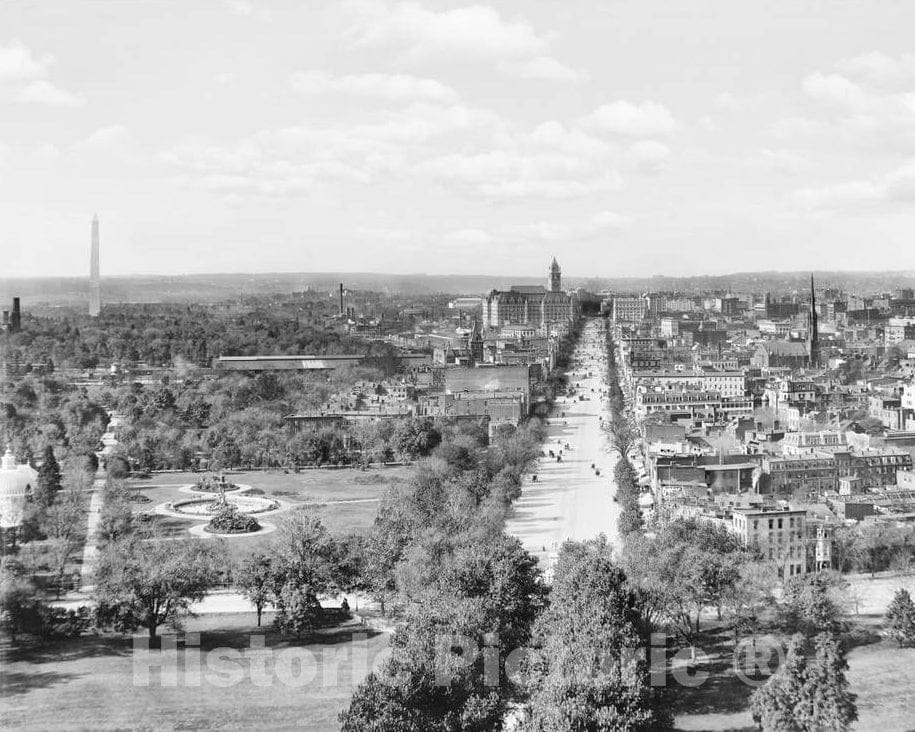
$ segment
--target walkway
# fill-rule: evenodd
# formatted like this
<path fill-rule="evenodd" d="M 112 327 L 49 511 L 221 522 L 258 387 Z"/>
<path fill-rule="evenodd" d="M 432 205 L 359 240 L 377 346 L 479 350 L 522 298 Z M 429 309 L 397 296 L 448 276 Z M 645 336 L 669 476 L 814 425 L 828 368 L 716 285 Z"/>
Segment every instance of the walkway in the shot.
<path fill-rule="evenodd" d="M 96 477 L 93 484 L 93 490 L 90 498 L 88 510 L 87 531 L 80 572 L 81 576 L 80 587 L 80 593 L 89 595 L 94 589 L 94 576 L 95 564 L 98 558 L 98 535 L 97 531 L 101 516 L 101 512 L 104 502 L 104 489 L 107 476 L 101 471 Z"/>
<path fill-rule="evenodd" d="M 561 463 L 550 457 L 541 458 L 536 468 L 537 482 L 528 477 L 507 524 L 507 531 L 519 537 L 528 551 L 537 556 L 548 570 L 560 546 L 566 539 L 587 540 L 603 532 L 611 542 L 616 539 L 619 507 L 614 501 L 613 468 L 617 458 L 601 420 L 607 425 L 610 416 L 602 393 L 607 390 L 606 375 L 605 329 L 602 318 L 588 319 L 572 357 L 568 380 L 577 390 L 576 396 L 558 398 L 547 429 L 548 437 L 543 451 L 563 449 Z M 579 401 L 579 395 L 585 396 L 585 401 Z M 592 465 L 601 471 L 598 476 Z M 567 442 L 571 449 L 564 449 Z"/>

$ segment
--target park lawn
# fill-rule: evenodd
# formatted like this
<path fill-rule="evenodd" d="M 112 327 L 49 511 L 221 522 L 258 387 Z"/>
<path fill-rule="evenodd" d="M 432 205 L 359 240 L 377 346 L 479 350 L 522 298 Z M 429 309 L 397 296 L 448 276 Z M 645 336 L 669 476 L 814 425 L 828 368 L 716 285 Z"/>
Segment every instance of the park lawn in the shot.
<path fill-rule="evenodd" d="M 284 507 L 279 511 L 256 516 L 263 523 L 278 525 L 288 511 L 298 506 L 304 507 L 319 518 L 333 535 L 366 534 L 374 523 L 380 501 L 389 486 L 407 479 L 411 467 L 397 467 L 363 470 L 354 469 L 328 469 L 306 470 L 298 474 L 278 472 L 227 472 L 226 476 L 231 482 L 248 486 L 263 492 L 263 497 L 280 499 Z M 193 498 L 191 494 L 180 491 L 180 487 L 198 482 L 203 474 L 186 472 L 157 474 L 148 479 L 131 479 L 128 484 L 149 501 L 133 503 L 135 514 L 151 514 L 157 505 Z M 188 538 L 188 529 L 204 522 L 152 514 L 149 525 L 161 536 L 167 538 Z M 224 539 L 226 553 L 237 560 L 269 544 L 274 537 L 267 533 L 250 536 L 238 536 Z"/>
<path fill-rule="evenodd" d="M 882 639 L 879 634 L 882 618 L 857 618 L 851 638 L 853 646 L 848 653 L 849 668 L 847 675 L 851 691 L 857 695 L 859 718 L 853 729 L 862 730 L 897 730 L 912 729 L 915 718 L 915 699 L 912 694 L 915 684 L 915 648 L 900 649 L 895 641 Z M 756 730 L 749 711 L 750 697 L 754 689 L 740 680 L 735 673 L 733 665 L 733 645 L 730 633 L 712 629 L 705 633 L 699 645 L 708 654 L 708 661 L 701 666 L 710 673 L 706 682 L 694 688 L 685 688 L 669 682 L 671 706 L 675 719 L 676 730 L 731 731 Z"/>
<path fill-rule="evenodd" d="M 134 684 L 134 661 L 130 638 L 86 636 L 42 649 L 19 651 L 3 648 L 0 669 L 0 728 L 46 730 L 69 729 L 187 729 L 210 730 L 235 729 L 285 729 L 338 730 L 337 715 L 347 705 L 353 691 L 380 652 L 387 647 L 388 636 L 353 622 L 321 630 L 314 641 L 297 643 L 278 638 L 269 628 L 257 629 L 253 613 L 204 616 L 187 620 L 185 632 L 200 632 L 201 685 L 188 685 L 184 670 L 184 650 L 178 650 L 178 686 L 163 688 L 157 668 L 151 668 L 149 686 Z M 207 663 L 207 653 L 218 646 L 246 650 L 251 636 L 265 634 L 267 648 L 279 652 L 291 648 L 307 651 L 317 662 L 314 680 L 300 688 L 283 683 L 274 672 L 273 660 L 268 661 L 266 685 L 256 685 L 248 671 L 250 662 L 245 659 L 223 661 L 242 671 L 241 680 L 228 686 L 219 682 L 229 677 L 213 673 Z M 349 657 L 361 658 L 363 653 L 369 661 L 350 663 Z M 298 661 L 292 665 L 292 677 L 299 675 Z"/>
<path fill-rule="evenodd" d="M 915 648 L 900 648 L 894 640 L 882 639 L 877 642 L 852 648 L 848 656 L 849 669 L 847 673 L 851 691 L 856 694 L 859 718 L 855 728 L 861 730 L 902 730 L 915 728 Z"/>
<path fill-rule="evenodd" d="M 263 491 L 267 495 L 288 501 L 309 503 L 374 498 L 380 498 L 389 485 L 406 480 L 412 468 L 408 466 L 394 466 L 383 468 L 372 468 L 365 471 L 353 468 L 334 469 L 328 468 L 303 470 L 299 473 L 285 473 L 278 471 L 225 472 L 226 479 L 234 483 L 244 484 Z M 129 481 L 129 486 L 138 488 L 155 502 L 171 501 L 188 496 L 168 487 L 143 489 L 143 485 L 164 486 L 178 486 L 196 483 L 202 478 L 202 473 L 183 472 L 155 474 L 148 479 L 133 479 Z"/>

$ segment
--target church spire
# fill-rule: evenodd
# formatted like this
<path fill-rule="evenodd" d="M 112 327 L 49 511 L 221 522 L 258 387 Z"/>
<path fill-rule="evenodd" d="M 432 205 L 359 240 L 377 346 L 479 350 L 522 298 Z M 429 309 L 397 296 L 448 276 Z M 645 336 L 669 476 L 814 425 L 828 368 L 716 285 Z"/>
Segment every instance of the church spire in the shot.
<path fill-rule="evenodd" d="M 818 318 L 816 308 L 816 303 L 814 281 L 813 275 L 811 273 L 810 284 L 810 309 L 808 323 L 808 339 L 809 361 L 811 367 L 817 366 L 819 361 L 818 324 Z"/>

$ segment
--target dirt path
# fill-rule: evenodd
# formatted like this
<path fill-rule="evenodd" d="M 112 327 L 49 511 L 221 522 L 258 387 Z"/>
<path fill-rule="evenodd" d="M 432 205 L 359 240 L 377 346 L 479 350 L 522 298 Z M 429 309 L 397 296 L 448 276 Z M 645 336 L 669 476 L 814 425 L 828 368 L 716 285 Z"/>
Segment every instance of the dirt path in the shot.
<path fill-rule="evenodd" d="M 550 457 L 541 458 L 536 469 L 537 482 L 526 476 L 521 497 L 515 502 L 513 513 L 507 524 L 507 531 L 519 537 L 527 549 L 538 557 L 549 568 L 552 556 L 566 539 L 583 540 L 605 533 L 611 541 L 615 540 L 619 506 L 612 500 L 615 490 L 612 479 L 616 457 L 599 417 L 606 423 L 610 414 L 600 393 L 607 389 L 604 324 L 601 318 L 593 318 L 587 322 L 572 358 L 569 377 L 571 385 L 580 384 L 574 397 L 559 399 L 549 421 L 548 436 L 544 450 L 563 451 L 561 463 Z M 586 401 L 579 401 L 577 395 L 583 395 Z M 601 471 L 598 477 L 592 464 Z M 571 449 L 564 449 L 567 442 Z"/>

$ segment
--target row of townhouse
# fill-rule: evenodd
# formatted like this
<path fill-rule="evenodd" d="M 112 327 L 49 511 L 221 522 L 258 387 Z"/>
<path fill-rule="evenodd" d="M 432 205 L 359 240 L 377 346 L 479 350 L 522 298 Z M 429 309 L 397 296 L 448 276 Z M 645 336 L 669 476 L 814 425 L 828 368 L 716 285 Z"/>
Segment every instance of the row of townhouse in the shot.
<path fill-rule="evenodd" d="M 840 490 L 842 479 L 854 478 L 854 482 L 845 479 L 846 491 L 852 488 L 878 489 L 896 485 L 898 472 L 911 470 L 913 466 L 912 456 L 909 452 L 892 448 L 857 451 L 848 448 L 838 449 L 816 449 L 775 457 L 763 457 L 761 468 L 760 493 L 791 493 L 799 489 L 812 493 L 819 493 Z"/>

